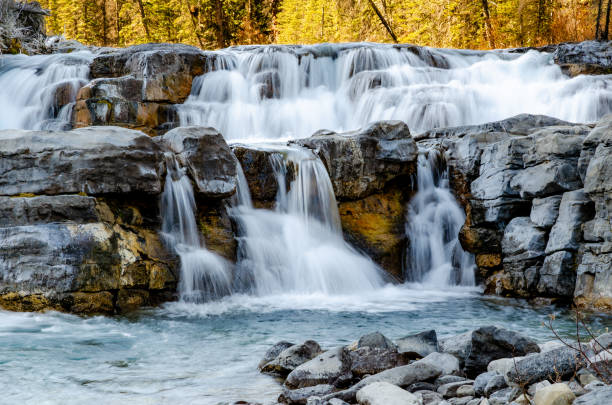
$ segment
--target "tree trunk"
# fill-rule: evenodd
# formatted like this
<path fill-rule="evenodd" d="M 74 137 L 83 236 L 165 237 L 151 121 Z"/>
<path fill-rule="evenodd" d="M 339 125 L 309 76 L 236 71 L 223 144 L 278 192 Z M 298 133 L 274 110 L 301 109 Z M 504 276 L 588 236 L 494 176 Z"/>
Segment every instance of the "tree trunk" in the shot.
<path fill-rule="evenodd" d="M 602 0 L 598 0 L 598 7 L 597 12 L 596 27 L 595 38 L 596 40 L 600 40 L 600 23 L 602 8 Z"/>
<path fill-rule="evenodd" d="M 487 37 L 488 38 L 489 46 L 494 49 L 496 47 L 494 38 L 493 33 L 488 4 L 488 0 L 482 0 L 482 4 L 485 17 L 485 21 Z"/>
<path fill-rule="evenodd" d="M 398 43 L 398 40 L 395 34 L 386 20 L 377 7 L 373 1 L 374 0 L 369 0 L 369 3 L 377 15 L 383 25 L 395 43 Z"/>
<path fill-rule="evenodd" d="M 215 16 L 217 28 L 217 46 L 220 48 L 225 48 L 227 45 L 227 41 L 225 29 L 225 20 L 223 8 L 223 0 L 215 0 L 214 5 L 215 3 Z"/>
<path fill-rule="evenodd" d="M 194 11 L 192 11 L 192 8 L 190 4 L 189 0 L 185 0 L 185 3 L 187 7 L 193 27 L 195 35 L 196 35 L 200 48 L 204 49 L 204 44 L 202 38 L 200 34 L 198 25 L 195 18 Z"/>
<path fill-rule="evenodd" d="M 108 30 L 107 11 L 107 7 L 106 0 L 103 0 L 102 5 L 103 26 L 103 45 L 106 46 L 108 45 Z"/>
<path fill-rule="evenodd" d="M 610 17 L 611 6 L 611 2 L 612 0 L 608 0 L 607 7 L 606 15 L 604 32 L 603 33 L 603 40 L 608 40 Z"/>
<path fill-rule="evenodd" d="M 143 26 L 146 34 L 147 40 L 147 41 L 151 42 L 151 38 L 147 20 L 142 0 L 137 0 L 139 7 Z"/>

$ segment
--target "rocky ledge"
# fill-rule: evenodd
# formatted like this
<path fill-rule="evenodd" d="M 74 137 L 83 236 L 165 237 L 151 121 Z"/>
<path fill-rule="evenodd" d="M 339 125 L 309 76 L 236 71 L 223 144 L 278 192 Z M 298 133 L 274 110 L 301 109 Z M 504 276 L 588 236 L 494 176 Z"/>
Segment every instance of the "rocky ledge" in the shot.
<path fill-rule="evenodd" d="M 455 336 L 439 339 L 434 330 L 406 336 L 393 342 L 378 332 L 365 335 L 349 345 L 323 350 L 315 341 L 309 340 L 297 345 L 281 340 L 267 351 L 259 366 L 261 372 L 283 379 L 283 391 L 277 402 L 285 404 L 332 405 L 352 404 L 369 405 L 600 405 L 609 404 L 612 397 L 612 351 L 612 334 L 608 333 L 580 345 L 580 351 L 555 341 L 540 344 L 518 333 L 493 326 L 486 326 Z"/>
<path fill-rule="evenodd" d="M 612 116 L 606 116 L 595 125 L 574 124 L 543 116 L 521 115 L 503 121 L 480 125 L 432 131 L 420 136 L 418 143 L 425 147 L 439 148 L 446 152 L 453 187 L 458 198 L 465 207 L 467 218 L 460 235 L 462 247 L 476 255 L 478 277 L 484 284 L 486 293 L 508 296 L 538 297 L 571 302 L 583 307 L 592 307 L 608 310 L 612 309 L 611 263 L 612 259 L 612 199 Z"/>

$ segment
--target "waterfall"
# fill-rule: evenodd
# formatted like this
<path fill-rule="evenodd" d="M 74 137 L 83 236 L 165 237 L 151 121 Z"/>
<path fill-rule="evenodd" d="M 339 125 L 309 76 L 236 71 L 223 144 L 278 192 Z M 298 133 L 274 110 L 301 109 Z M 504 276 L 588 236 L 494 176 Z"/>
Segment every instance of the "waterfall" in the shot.
<path fill-rule="evenodd" d="M 552 62 L 552 54 L 532 51 L 520 55 L 502 51 L 482 52 L 450 50 L 362 43 L 358 44 L 323 44 L 311 46 L 260 46 L 236 47 L 217 52 L 216 63 L 212 70 L 194 80 L 190 97 L 178 109 L 181 125 L 206 125 L 216 127 L 228 141 L 304 138 L 323 128 L 339 132 L 358 129 L 374 121 L 396 119 L 407 123 L 414 134 L 435 128 L 492 122 L 522 113 L 543 114 L 574 122 L 593 122 L 612 110 L 612 89 L 609 85 L 609 76 L 580 76 L 570 79 Z"/>
<path fill-rule="evenodd" d="M 239 225 L 240 234 L 239 239 L 240 253 L 238 269 L 241 288 L 260 296 L 272 294 L 292 293 L 303 294 L 321 293 L 328 294 L 350 294 L 360 291 L 368 291 L 384 285 L 381 271 L 370 259 L 358 253 L 343 240 L 341 231 L 338 211 L 332 185 L 326 170 L 321 161 L 310 150 L 280 147 L 269 156 L 279 186 L 274 209 L 257 209 L 246 203 L 234 208 L 233 213 Z M 295 177 L 290 181 L 289 188 L 285 187 L 290 168 Z"/>
<path fill-rule="evenodd" d="M 221 297 L 230 293 L 232 280 L 228 263 L 218 255 L 207 250 L 200 234 L 195 216 L 196 206 L 193 189 L 189 178 L 186 174 L 184 168 L 180 167 L 173 154 L 166 153 L 167 176 L 164 191 L 162 197 L 162 236 L 167 245 L 180 257 L 180 279 L 179 288 L 180 300 L 188 302 L 201 302 Z"/>
<path fill-rule="evenodd" d="M 88 82 L 89 64 L 93 58 L 93 53 L 83 51 L 66 54 L 42 55 L 32 56 L 18 55 L 0 56 L 0 114 L 0 129 L 31 129 L 60 130 L 69 129 L 77 93 L 80 88 Z"/>
<path fill-rule="evenodd" d="M 458 239 L 458 234 L 465 220 L 465 215 L 449 188 L 448 170 L 443 155 L 436 149 L 420 152 L 418 160 L 418 191 L 408 205 L 406 232 L 409 241 L 409 245 L 406 263 L 406 280 L 414 282 L 421 282 L 439 287 L 457 285 L 474 286 L 474 261 L 472 255 L 463 250 Z"/>

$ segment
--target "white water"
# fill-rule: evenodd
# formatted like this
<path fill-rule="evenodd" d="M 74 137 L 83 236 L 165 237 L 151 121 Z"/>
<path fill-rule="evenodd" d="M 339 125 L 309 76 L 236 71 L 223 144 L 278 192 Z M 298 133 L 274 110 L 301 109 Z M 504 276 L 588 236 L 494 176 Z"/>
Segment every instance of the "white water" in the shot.
<path fill-rule="evenodd" d="M 420 152 L 418 160 L 418 191 L 409 204 L 407 214 L 406 234 L 409 240 L 409 245 L 405 271 L 407 281 L 419 282 L 438 287 L 455 285 L 474 286 L 474 257 L 462 249 L 458 239 L 459 232 L 465 221 L 465 214 L 449 189 L 448 171 L 442 154 L 436 149 Z"/>
<path fill-rule="evenodd" d="M 39 129 L 60 130 L 69 128 L 74 104 L 79 88 L 86 84 L 89 73 L 89 64 L 94 57 L 90 52 L 83 51 L 69 54 L 63 54 L 28 56 L 22 55 L 0 56 L 0 129 Z M 56 95 L 58 91 L 65 91 L 68 104 L 61 106 L 56 101 Z"/>
<path fill-rule="evenodd" d="M 270 156 L 279 186 L 274 210 L 256 209 L 250 204 L 243 204 L 233 209 L 233 213 L 239 225 L 240 255 L 238 266 L 240 274 L 241 288 L 258 296 L 285 294 L 353 294 L 359 291 L 369 291 L 384 286 L 381 270 L 368 258 L 355 251 L 342 238 L 338 210 L 330 179 L 323 164 L 312 152 L 303 149 L 280 147 Z M 291 181 L 289 189 L 285 188 L 287 172 L 291 165 L 295 171 L 295 178 Z"/>
<path fill-rule="evenodd" d="M 432 128 L 484 123 L 503 119 L 522 113 L 543 114 L 575 122 L 592 122 L 612 110 L 612 93 L 609 76 L 580 76 L 569 79 L 552 60 L 550 54 L 531 51 L 523 55 L 500 52 L 473 52 L 421 48 L 418 55 L 406 48 L 372 44 L 336 45 L 323 44 L 309 47 L 240 47 L 218 51 L 222 64 L 219 69 L 194 79 L 191 97 L 178 109 L 182 125 L 208 125 L 218 128 L 228 141 L 252 139 L 283 139 L 307 137 L 321 129 L 340 131 L 355 130 L 377 120 L 394 119 L 405 121 L 413 132 L 421 132 Z M 443 69 L 432 65 L 447 65 Z"/>
<path fill-rule="evenodd" d="M 168 246 L 176 252 L 180 259 L 180 272 L 179 293 L 181 301 L 192 302 L 201 302 L 219 298 L 230 293 L 232 280 L 229 265 L 224 259 L 214 253 L 207 250 L 200 234 L 195 217 L 196 207 L 193 190 L 191 182 L 172 154 L 166 153 L 166 163 L 168 170 L 165 187 L 162 197 L 162 234 Z"/>

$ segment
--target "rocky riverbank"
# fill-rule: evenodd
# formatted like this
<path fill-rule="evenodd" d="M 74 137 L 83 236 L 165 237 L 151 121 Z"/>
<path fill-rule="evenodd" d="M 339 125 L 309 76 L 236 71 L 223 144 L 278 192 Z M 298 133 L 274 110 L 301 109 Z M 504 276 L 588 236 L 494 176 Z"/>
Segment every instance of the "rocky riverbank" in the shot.
<path fill-rule="evenodd" d="M 351 404 L 370 405 L 603 405 L 612 404 L 612 352 L 612 334 L 608 333 L 580 344 L 572 343 L 578 350 L 569 347 L 557 340 L 540 344 L 518 333 L 493 326 L 486 326 L 460 335 L 438 339 L 435 329 L 404 337 L 393 342 L 378 332 L 364 335 L 350 345 L 324 350 L 312 339 L 296 345 L 282 340 L 267 351 L 259 366 L 261 372 L 278 377 L 283 383 L 283 392 L 277 401 L 284 404 L 333 405 Z"/>

